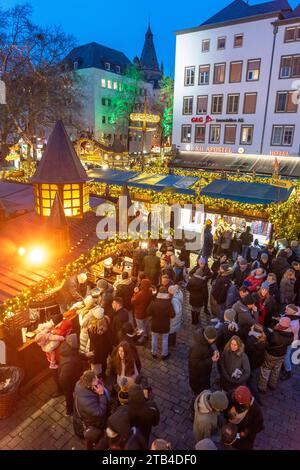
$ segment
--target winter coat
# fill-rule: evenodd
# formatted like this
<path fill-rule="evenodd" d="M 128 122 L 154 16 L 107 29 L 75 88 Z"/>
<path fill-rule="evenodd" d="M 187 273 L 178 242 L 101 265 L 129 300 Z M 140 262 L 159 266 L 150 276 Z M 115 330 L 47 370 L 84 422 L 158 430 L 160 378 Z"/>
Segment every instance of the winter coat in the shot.
<path fill-rule="evenodd" d="M 132 257 L 133 261 L 132 274 L 134 277 L 137 277 L 139 272 L 142 271 L 143 260 L 146 255 L 147 255 L 147 251 L 140 248 L 136 248 L 133 252 L 133 256 Z"/>
<path fill-rule="evenodd" d="M 100 429 L 104 429 L 106 424 L 106 420 L 109 412 L 110 404 L 110 397 L 108 392 L 105 388 L 105 393 L 100 396 L 93 391 L 82 386 L 79 380 L 75 386 L 74 399 L 74 417 L 77 423 L 81 421 L 81 423 L 83 422 L 86 427 L 93 426 Z"/>
<path fill-rule="evenodd" d="M 123 325 L 129 321 L 129 317 L 128 312 L 125 308 L 122 308 L 115 312 L 114 313 L 112 320 L 112 324 L 111 328 L 113 345 L 117 345 L 119 342 L 119 335 L 122 329 Z"/>
<path fill-rule="evenodd" d="M 90 342 L 88 332 L 88 326 L 91 320 L 94 318 L 93 313 L 93 309 L 90 309 L 88 312 L 83 315 L 82 313 L 79 313 L 80 333 L 80 344 L 79 348 L 80 354 L 84 355 L 88 353 L 90 350 Z"/>
<path fill-rule="evenodd" d="M 175 313 L 175 317 L 171 319 L 170 326 L 170 334 L 175 333 L 179 331 L 181 327 L 183 308 L 183 295 L 182 291 L 178 289 L 174 296 L 172 297 L 171 302 L 172 305 Z"/>
<path fill-rule="evenodd" d="M 160 266 L 160 259 L 155 255 L 148 255 L 144 257 L 142 265 L 143 266 L 143 270 L 146 276 L 151 282 L 152 284 L 156 286 L 159 284 Z"/>
<path fill-rule="evenodd" d="M 197 308 L 201 308 L 205 303 L 208 298 L 208 287 L 207 285 L 209 273 L 209 269 L 203 268 L 203 277 L 207 277 L 207 279 L 202 279 L 195 274 L 191 277 L 188 283 L 186 288 L 190 294 L 189 302 L 191 306 Z"/>
<path fill-rule="evenodd" d="M 234 309 L 236 313 L 235 320 L 239 327 L 240 331 L 240 336 L 243 340 L 244 339 L 246 338 L 250 329 L 252 325 L 258 323 L 258 311 L 256 312 L 250 311 L 248 307 L 246 307 L 241 300 L 234 304 L 232 308 Z"/>
<path fill-rule="evenodd" d="M 250 246 L 253 241 L 253 234 L 247 231 L 241 233 L 240 238 L 241 241 L 243 246 Z"/>
<path fill-rule="evenodd" d="M 295 285 L 295 280 L 288 279 L 282 278 L 280 284 L 280 301 L 282 305 L 286 305 L 291 304 L 293 303 L 296 296 L 294 287 Z"/>
<path fill-rule="evenodd" d="M 280 294 L 277 282 L 273 282 L 275 283 L 270 284 L 269 289 L 269 295 L 275 298 L 277 304 L 279 305 L 280 303 Z M 277 308 L 278 310 L 278 305 Z"/>
<path fill-rule="evenodd" d="M 239 329 L 238 325 L 234 322 L 224 321 L 224 323 L 220 323 L 217 328 L 217 334 L 218 332 L 216 343 L 217 347 L 220 352 L 222 352 L 225 346 L 232 336 L 236 335 L 239 336 Z"/>
<path fill-rule="evenodd" d="M 231 280 L 232 276 L 232 270 L 231 268 L 227 271 L 218 275 L 213 285 L 211 290 L 211 294 L 217 303 L 220 305 L 226 302 L 227 293 L 230 286 L 232 282 Z"/>
<path fill-rule="evenodd" d="M 276 301 L 275 298 L 269 295 L 265 298 L 264 299 L 261 295 L 259 291 L 257 294 L 253 294 L 253 297 L 255 301 L 255 303 L 258 309 L 259 319 L 259 323 L 265 326 L 265 327 L 269 327 L 271 325 L 272 321 L 272 317 L 277 315 L 278 313 L 278 306 Z"/>
<path fill-rule="evenodd" d="M 151 282 L 147 279 L 142 279 L 139 292 L 134 292 L 131 301 L 133 308 L 135 318 L 141 320 L 145 318 L 147 313 L 147 309 L 153 297 L 153 294 L 151 288 Z"/>
<path fill-rule="evenodd" d="M 228 289 L 226 299 L 226 303 L 225 305 L 226 309 L 232 308 L 232 307 L 240 298 L 239 291 L 236 285 L 235 284 L 231 284 Z"/>
<path fill-rule="evenodd" d="M 134 292 L 134 288 L 135 286 L 134 282 L 130 279 L 124 279 L 119 282 L 116 286 L 116 290 L 115 295 L 117 297 L 121 297 L 123 300 L 123 305 L 128 311 L 132 310 L 132 308 L 131 299 Z"/>
<path fill-rule="evenodd" d="M 210 228 L 206 227 L 204 230 L 203 239 L 202 257 L 210 257 L 212 253 L 213 249 L 213 236 Z"/>
<path fill-rule="evenodd" d="M 274 357 L 284 357 L 286 353 L 288 346 L 292 343 L 294 339 L 294 335 L 291 329 L 285 330 L 286 331 L 281 331 L 275 328 L 271 333 L 267 330 L 267 346 L 266 350 L 268 354 Z"/>
<path fill-rule="evenodd" d="M 246 278 L 245 279 L 243 283 L 247 287 L 250 292 L 250 293 L 255 292 L 258 290 L 265 279 L 266 278 L 266 274 L 265 270 L 264 273 L 260 275 L 255 274 L 255 270 L 253 270 L 250 275 Z"/>
<path fill-rule="evenodd" d="M 250 366 L 249 361 L 247 355 L 243 352 L 234 352 L 230 350 L 224 350 L 221 356 L 220 363 L 220 371 L 221 381 L 220 379 L 221 388 L 228 391 L 232 390 L 240 385 L 245 385 L 250 376 Z M 242 372 L 241 378 L 235 378 L 231 376 L 237 368 Z"/>
<path fill-rule="evenodd" d="M 189 372 L 189 383 L 192 390 L 195 394 L 198 394 L 205 390 L 210 388 L 210 377 L 212 369 L 212 358 L 215 348 L 210 344 L 208 342 L 204 336 L 204 329 L 200 328 L 195 332 L 192 345 L 189 350 L 189 358 L 188 362 Z"/>
<path fill-rule="evenodd" d="M 104 316 L 101 320 L 97 320 L 101 323 L 100 329 L 98 326 L 98 331 L 93 328 L 89 327 L 88 332 L 90 340 L 90 349 L 94 354 L 92 361 L 93 364 L 99 364 L 106 365 L 107 359 L 112 350 L 111 335 L 109 330 L 110 328 L 110 322 L 109 318 Z"/>
<path fill-rule="evenodd" d="M 154 333 L 165 334 L 169 333 L 170 329 L 170 320 L 175 317 L 175 313 L 172 305 L 171 300 L 168 294 L 158 293 L 156 299 L 152 300 L 147 310 L 147 314 L 152 317 L 151 331 Z"/>
<path fill-rule="evenodd" d="M 277 256 L 276 258 L 272 260 L 271 264 L 271 268 L 270 272 L 275 273 L 277 277 L 277 281 L 279 284 L 282 278 L 282 277 L 286 270 L 290 268 L 290 266 L 286 258 L 282 256 Z"/>
<path fill-rule="evenodd" d="M 78 351 L 78 342 L 75 334 L 67 336 L 68 341 L 64 341 L 59 348 L 59 358 L 58 379 L 62 390 L 74 390 L 76 383 L 79 379 L 82 373 L 82 365 L 80 357 Z"/>
<path fill-rule="evenodd" d="M 58 294 L 60 300 L 67 305 L 80 301 L 86 296 L 87 288 L 87 283 L 83 284 L 79 284 L 76 274 L 67 278 L 64 283 Z"/>
<path fill-rule="evenodd" d="M 132 426 L 136 426 L 140 430 L 146 441 L 148 444 L 151 431 L 153 426 L 157 426 L 159 424 L 160 416 L 159 410 L 156 404 L 153 400 L 146 400 L 142 388 L 139 386 L 134 386 L 130 388 L 128 396 L 128 408 L 130 424 Z"/>
<path fill-rule="evenodd" d="M 266 342 L 260 341 L 258 341 L 256 337 L 253 335 L 251 331 L 250 331 L 246 340 L 245 341 L 245 351 L 248 357 L 251 369 L 252 370 L 257 369 L 262 366 L 264 360 L 266 348 Z"/>
<path fill-rule="evenodd" d="M 210 390 L 205 390 L 197 396 L 194 405 L 194 412 L 195 410 L 193 428 L 194 435 L 196 442 L 205 438 L 209 438 L 217 431 L 218 427 L 218 418 L 219 412 L 215 411 L 211 406 L 209 402 L 209 399 L 212 393 Z"/>
<path fill-rule="evenodd" d="M 239 265 L 237 265 L 233 272 L 233 280 L 236 286 L 239 288 L 241 287 L 245 279 L 250 275 L 251 269 L 248 265 L 245 270 L 242 271 Z"/>
<path fill-rule="evenodd" d="M 256 435 L 264 429 L 264 424 L 263 415 L 261 409 L 253 397 L 251 404 L 246 414 L 243 418 L 237 425 L 238 433 L 245 432 L 246 436 L 236 440 L 233 445 L 233 447 L 239 450 L 252 450 L 253 448 Z M 230 402 L 228 409 L 229 411 L 233 406 L 235 410 L 239 407 L 229 396 Z M 234 422 L 234 420 L 229 420 L 230 422 Z M 243 410 L 246 411 L 246 408 Z"/>

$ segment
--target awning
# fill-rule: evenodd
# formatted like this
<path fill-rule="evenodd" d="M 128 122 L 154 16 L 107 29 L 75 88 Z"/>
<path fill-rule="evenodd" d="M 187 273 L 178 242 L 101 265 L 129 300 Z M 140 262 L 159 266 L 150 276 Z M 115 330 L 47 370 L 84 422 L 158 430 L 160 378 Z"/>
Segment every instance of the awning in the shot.
<path fill-rule="evenodd" d="M 288 189 L 270 185 L 268 184 L 255 183 L 239 182 L 224 180 L 214 180 L 214 181 L 201 190 L 201 195 L 219 199 L 224 199 L 241 202 L 241 203 L 256 204 L 269 204 L 279 202 L 283 202 L 287 200 L 291 194 L 294 188 L 292 187 Z"/>
<path fill-rule="evenodd" d="M 111 184 L 122 185 L 126 184 L 129 180 L 139 173 L 132 171 L 125 171 L 109 169 L 103 170 L 105 169 L 94 169 L 87 172 L 89 177 L 90 178 L 97 182 Z"/>

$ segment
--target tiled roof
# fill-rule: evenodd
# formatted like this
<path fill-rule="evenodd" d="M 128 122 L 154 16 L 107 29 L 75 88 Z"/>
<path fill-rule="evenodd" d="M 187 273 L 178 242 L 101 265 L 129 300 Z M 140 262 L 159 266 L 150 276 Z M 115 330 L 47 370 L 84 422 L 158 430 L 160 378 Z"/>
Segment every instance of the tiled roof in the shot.
<path fill-rule="evenodd" d="M 110 63 L 110 71 L 117 73 L 116 66 L 118 66 L 121 68 L 121 72 L 124 72 L 127 66 L 132 63 L 124 53 L 119 51 L 102 45 L 94 42 L 74 48 L 65 59 L 73 63 L 78 61 L 78 69 L 84 69 L 92 67 L 105 70 L 105 63 Z"/>
<path fill-rule="evenodd" d="M 38 166 L 37 170 L 32 179 L 32 182 L 45 183 L 84 183 L 88 178 L 79 158 L 76 153 L 64 127 L 62 121 L 58 121 L 55 126 L 49 138 L 46 149 Z"/>
<path fill-rule="evenodd" d="M 277 0 L 260 4 L 251 5 L 242 0 L 235 0 L 223 9 L 204 22 L 203 22 L 201 26 L 225 22 L 249 17 L 276 12 L 287 12 L 292 10 L 287 0 Z"/>

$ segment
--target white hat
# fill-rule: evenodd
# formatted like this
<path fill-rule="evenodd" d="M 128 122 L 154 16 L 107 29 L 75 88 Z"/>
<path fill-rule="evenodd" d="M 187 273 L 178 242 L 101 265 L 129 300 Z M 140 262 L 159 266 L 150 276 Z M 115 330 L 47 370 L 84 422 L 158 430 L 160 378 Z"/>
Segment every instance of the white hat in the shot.
<path fill-rule="evenodd" d="M 94 300 L 92 296 L 90 295 L 88 295 L 84 300 L 84 305 L 89 308 L 92 307 L 93 303 L 94 305 Z"/>
<path fill-rule="evenodd" d="M 92 310 L 92 312 L 94 317 L 99 320 L 102 318 L 103 318 L 104 314 L 104 309 L 102 307 L 98 306 L 96 307 Z"/>
<path fill-rule="evenodd" d="M 85 273 L 81 273 L 77 275 L 77 279 L 79 283 L 80 284 L 84 284 L 87 280 L 87 275 Z"/>

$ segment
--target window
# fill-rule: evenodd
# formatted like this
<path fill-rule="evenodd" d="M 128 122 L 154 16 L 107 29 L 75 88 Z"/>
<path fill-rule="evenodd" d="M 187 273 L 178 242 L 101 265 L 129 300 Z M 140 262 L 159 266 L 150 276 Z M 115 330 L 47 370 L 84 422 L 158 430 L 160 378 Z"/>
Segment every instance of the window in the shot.
<path fill-rule="evenodd" d="M 206 95 L 202 95 L 197 97 L 197 106 L 196 113 L 199 114 L 207 114 L 208 100 L 208 96 Z"/>
<path fill-rule="evenodd" d="M 210 48 L 210 40 L 208 39 L 206 40 L 202 40 L 202 52 L 209 52 Z"/>
<path fill-rule="evenodd" d="M 234 47 L 242 47 L 243 45 L 243 34 L 235 34 L 234 37 Z"/>
<path fill-rule="evenodd" d="M 274 146 L 292 146 L 293 142 L 294 130 L 294 126 L 292 125 L 274 125 L 272 130 L 272 134 L 271 145 Z"/>
<path fill-rule="evenodd" d="M 199 85 L 204 85 L 209 84 L 210 69 L 210 65 L 201 65 L 203 66 L 199 66 Z"/>
<path fill-rule="evenodd" d="M 73 65 L 73 69 L 76 70 L 78 69 L 78 61 L 74 61 Z"/>
<path fill-rule="evenodd" d="M 300 77 L 300 55 L 296 55 L 298 56 L 282 56 L 281 59 L 280 68 L 280 72 L 279 77 L 282 78 L 291 78 L 289 77 L 295 78 Z"/>
<path fill-rule="evenodd" d="M 276 98 L 275 113 L 284 112 L 288 113 L 297 112 L 298 108 L 298 104 L 293 102 L 293 97 L 294 91 L 284 91 L 280 92 L 277 92 Z"/>
<path fill-rule="evenodd" d="M 299 41 L 300 39 L 300 26 L 296 27 L 288 27 L 285 29 L 284 42 L 292 42 Z"/>
<path fill-rule="evenodd" d="M 229 82 L 232 83 L 237 83 L 241 82 L 242 74 L 242 70 L 243 62 L 231 62 L 230 65 L 230 73 Z"/>
<path fill-rule="evenodd" d="M 64 211 L 67 217 L 68 216 L 73 216 L 80 215 L 81 213 L 81 209 L 80 188 L 79 184 L 68 184 L 63 186 L 63 191 Z"/>
<path fill-rule="evenodd" d="M 241 133 L 240 144 L 245 145 L 251 145 L 253 140 L 253 126 L 241 126 Z"/>
<path fill-rule="evenodd" d="M 102 97 L 101 102 L 104 107 L 106 105 L 106 101 L 105 98 L 103 98 Z"/>
<path fill-rule="evenodd" d="M 118 82 L 114 82 L 113 85 L 113 89 L 116 90 L 118 89 Z"/>
<path fill-rule="evenodd" d="M 219 144 L 220 142 L 220 126 L 218 125 L 210 125 L 210 129 L 209 140 L 210 143 L 214 143 Z"/>
<path fill-rule="evenodd" d="M 106 80 L 105 79 L 101 79 L 101 86 L 104 88 L 106 88 Z"/>
<path fill-rule="evenodd" d="M 249 81 L 255 81 L 259 80 L 260 70 L 260 64 L 261 60 L 259 59 L 255 59 L 257 60 L 248 60 L 247 69 L 247 75 L 246 80 Z"/>
<path fill-rule="evenodd" d="M 102 123 L 105 124 L 106 122 L 106 116 L 102 116 Z"/>
<path fill-rule="evenodd" d="M 182 125 L 181 140 L 181 142 L 186 143 L 190 143 L 191 141 L 191 125 Z"/>
<path fill-rule="evenodd" d="M 121 70 L 120 66 L 118 65 L 116 65 L 116 73 L 120 74 Z"/>
<path fill-rule="evenodd" d="M 108 80 L 107 83 L 107 88 L 111 89 L 112 88 L 112 84 L 111 80 Z"/>
<path fill-rule="evenodd" d="M 195 128 L 195 143 L 204 143 L 205 141 L 205 136 L 206 126 L 204 125 L 196 125 Z"/>
<path fill-rule="evenodd" d="M 192 86 L 194 85 L 195 75 L 195 67 L 185 67 L 185 72 L 184 85 L 187 86 Z"/>
<path fill-rule="evenodd" d="M 227 113 L 230 114 L 236 114 L 238 113 L 239 103 L 239 94 L 229 94 L 227 100 Z"/>
<path fill-rule="evenodd" d="M 105 65 L 105 70 L 110 71 L 110 63 L 106 62 Z"/>
<path fill-rule="evenodd" d="M 222 114 L 223 102 L 223 95 L 212 95 L 212 99 L 211 112 L 213 114 Z"/>
<path fill-rule="evenodd" d="M 226 37 L 219 37 L 217 40 L 217 50 L 224 50 L 226 46 Z"/>
<path fill-rule="evenodd" d="M 235 144 L 236 138 L 236 125 L 225 125 L 224 142 L 224 144 Z"/>
<path fill-rule="evenodd" d="M 216 84 L 223 84 L 225 80 L 225 63 L 221 63 L 223 64 L 215 64 L 214 67 L 214 76 L 213 83 Z"/>
<path fill-rule="evenodd" d="M 243 113 L 246 114 L 255 114 L 256 110 L 257 97 L 257 93 L 245 93 L 244 98 L 244 102 Z"/>
<path fill-rule="evenodd" d="M 111 104 L 111 99 L 107 99 L 107 106 L 109 106 L 110 108 Z"/>
<path fill-rule="evenodd" d="M 193 97 L 184 97 L 183 100 L 183 114 L 186 115 L 191 115 L 193 112 Z"/>

